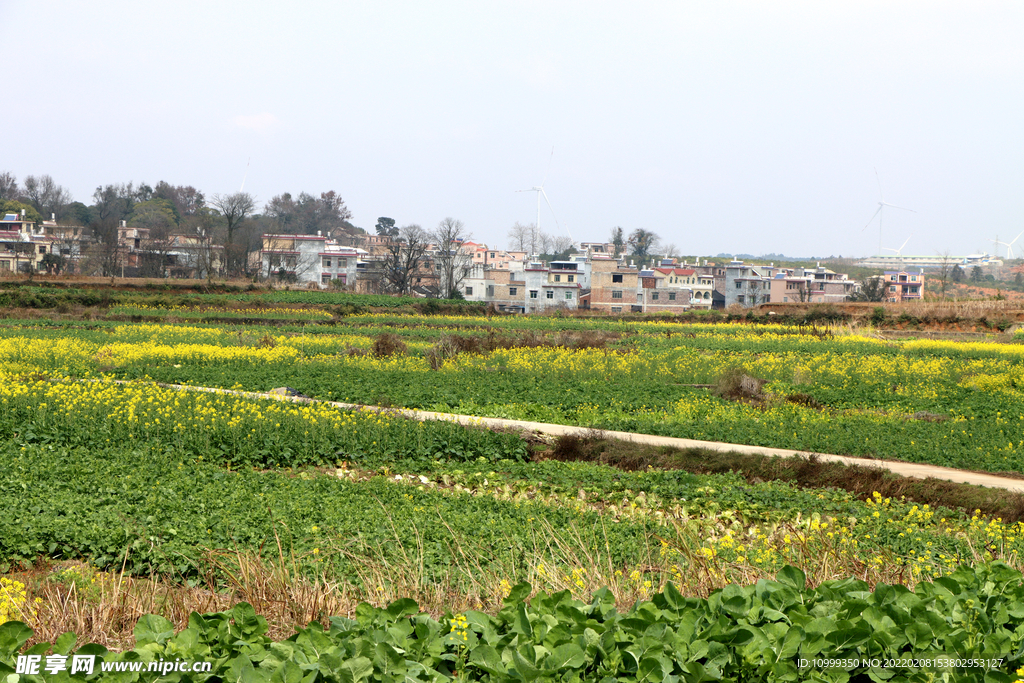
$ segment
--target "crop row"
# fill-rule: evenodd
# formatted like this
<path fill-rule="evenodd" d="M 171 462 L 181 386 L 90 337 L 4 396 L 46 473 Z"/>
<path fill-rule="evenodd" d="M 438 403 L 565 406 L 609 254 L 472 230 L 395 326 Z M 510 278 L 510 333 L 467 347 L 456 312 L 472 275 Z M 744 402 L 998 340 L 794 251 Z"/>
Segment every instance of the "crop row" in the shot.
<path fill-rule="evenodd" d="M 0 435 L 10 440 L 4 459 L 9 466 L 0 493 L 9 498 L 2 507 L 18 511 L 0 527 L 0 560 L 31 560 L 37 553 L 65 558 L 93 557 L 102 567 L 128 552 L 132 564 L 188 573 L 200 548 L 263 547 L 281 520 L 299 552 L 330 548 L 352 578 L 350 542 L 384 548 L 393 537 L 404 552 L 429 556 L 429 575 L 439 577 L 459 560 L 450 550 L 452 528 L 460 528 L 456 545 L 479 546 L 483 557 L 494 558 L 493 546 L 510 548 L 489 584 L 502 574 L 548 583 L 553 587 L 602 585 L 646 565 L 634 588 L 655 587 L 696 569 L 714 581 L 727 580 L 732 570 L 771 572 L 784 564 L 825 557 L 839 564 L 865 563 L 880 573 L 895 572 L 908 581 L 948 573 L 961 564 L 996 558 L 1016 560 L 1024 554 L 1024 527 L 885 499 L 862 504 L 843 492 L 808 492 L 773 483 L 748 486 L 735 476 L 698 477 L 677 471 L 626 474 L 598 466 L 525 462 L 526 446 L 518 437 L 441 423 L 426 423 L 384 415 L 135 384 L 8 381 L 0 391 Z M 299 476 L 251 469 L 330 464 L 329 473 Z M 551 553 L 544 548 L 569 527 L 575 529 L 574 553 Z M 177 554 L 190 560 L 167 564 Z M 351 467 L 367 476 L 347 476 Z M 474 474 L 457 468 L 485 468 Z M 495 535 L 480 535 L 480 524 Z M 460 582 L 473 572 L 460 570 Z"/>
<path fill-rule="evenodd" d="M 339 333 L 278 334 L 210 326 L 125 325 L 88 331 L 8 329 L 0 340 L 0 358 L 11 373 L 93 377 L 104 371 L 118 377 L 262 390 L 285 385 L 319 398 L 592 426 L 708 440 L 897 459 L 992 471 L 1024 471 L 1024 366 L 1019 359 L 1023 346 L 910 342 L 897 346 L 859 338 L 821 339 L 786 329 L 696 330 L 680 335 L 676 347 L 659 346 L 664 337 L 635 333 L 622 348 L 573 349 L 547 346 L 499 348 L 485 354 L 457 353 L 438 363 L 428 337 L 409 338 L 408 353 L 383 358 L 367 353 L 373 341 L 361 328 L 335 328 Z M 690 385 L 714 384 L 736 368 L 767 381 L 760 393 L 739 402 Z"/>
<path fill-rule="evenodd" d="M 159 317 L 174 317 L 190 319 L 199 319 L 211 317 L 222 318 L 264 318 L 310 320 L 330 320 L 333 316 L 329 311 L 313 308 L 282 308 L 256 307 L 240 308 L 206 307 L 182 305 L 166 307 L 157 307 L 139 303 L 137 304 L 122 304 L 110 307 L 107 313 L 111 315 L 133 315 Z"/>
<path fill-rule="evenodd" d="M 0 387 L 0 438 L 16 437 L 26 442 L 59 442 L 69 445 L 126 444 L 156 441 L 181 452 L 236 466 L 270 467 L 329 464 L 342 460 L 377 463 L 405 459 L 488 460 L 525 458 L 526 445 L 518 436 L 464 428 L 448 422 L 421 422 L 373 412 L 346 411 L 324 404 L 305 405 L 268 399 L 254 400 L 226 394 L 169 389 L 150 384 L 117 384 L 98 381 L 55 381 L 20 382 L 9 378 Z"/>
<path fill-rule="evenodd" d="M 474 611 L 447 614 L 440 622 L 421 612 L 413 600 L 397 600 L 383 609 L 361 604 L 353 619 L 332 616 L 328 629 L 315 622 L 284 641 L 274 642 L 267 636 L 267 622 L 244 603 L 229 611 L 190 617 L 188 628 L 176 634 L 168 620 L 150 615 L 137 622 L 135 649 L 115 654 L 93 644 L 78 648 L 73 634 L 60 637 L 53 647 L 54 654 L 92 656 L 96 672 L 91 680 L 115 680 L 99 672 L 103 662 L 199 661 L 210 664 L 210 672 L 188 676 L 188 680 L 389 682 L 394 681 L 773 681 L 812 680 L 836 682 L 863 680 L 1013 682 L 1024 645 L 1024 588 L 1019 572 L 999 564 L 960 571 L 911 591 L 901 586 L 870 586 L 853 578 L 827 582 L 812 588 L 801 570 L 787 566 L 773 579 L 746 586 L 730 585 L 704 599 L 685 597 L 672 586 L 620 614 L 609 591 L 599 591 L 586 603 L 566 591 L 532 597 L 530 584 L 511 585 L 502 607 L 495 615 Z M 22 645 L 31 637 L 31 630 L 17 621 L 0 626 L 0 674 L 13 674 Z M 22 652 L 42 661 L 52 645 L 42 642 Z M 17 680 L 33 682 L 47 680 L 41 675 L 27 675 Z"/>

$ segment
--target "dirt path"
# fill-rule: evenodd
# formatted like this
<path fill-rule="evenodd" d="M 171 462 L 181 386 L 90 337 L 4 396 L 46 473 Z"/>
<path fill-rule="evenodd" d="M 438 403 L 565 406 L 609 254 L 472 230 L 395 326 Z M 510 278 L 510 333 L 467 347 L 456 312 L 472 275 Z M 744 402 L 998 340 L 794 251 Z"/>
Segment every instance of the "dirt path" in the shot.
<path fill-rule="evenodd" d="M 575 426 L 444 413 L 396 408 L 385 408 L 283 395 L 171 384 L 159 384 L 164 387 L 197 391 L 229 394 L 255 398 L 271 398 L 297 402 L 320 403 L 350 410 L 354 409 L 395 414 L 419 420 L 441 420 L 455 422 L 463 425 L 502 429 L 521 430 L 556 436 L 576 434 L 594 436 L 655 446 L 666 446 L 680 449 L 699 448 L 716 451 L 782 457 L 796 457 L 814 455 L 823 461 L 887 469 L 901 476 L 924 479 L 930 478 L 1020 492 L 1024 492 L 1024 480 L 931 465 L 826 454 L 803 451 L 698 440 L 605 430 L 596 430 Z"/>

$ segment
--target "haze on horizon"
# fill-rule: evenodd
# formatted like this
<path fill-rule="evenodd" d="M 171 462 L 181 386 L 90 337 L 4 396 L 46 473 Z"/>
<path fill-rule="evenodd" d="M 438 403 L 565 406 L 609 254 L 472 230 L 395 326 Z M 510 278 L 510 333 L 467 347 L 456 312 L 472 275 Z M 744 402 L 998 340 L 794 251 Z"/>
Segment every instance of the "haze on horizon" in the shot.
<path fill-rule="evenodd" d="M 8 0 L 0 5 L 7 61 L 1 170 L 24 176 L 48 174 L 88 205 L 97 185 L 135 181 L 193 185 L 208 194 L 237 192 L 243 179 L 261 206 L 275 194 L 336 190 L 353 213 L 352 223 L 371 231 L 378 215 L 431 228 L 446 215 L 462 219 L 477 240 L 504 247 L 511 224 L 536 221 L 536 194 L 517 191 L 544 183 L 559 222 L 578 241 L 607 240 L 612 227 L 647 228 L 688 254 L 730 253 L 864 256 L 878 252 L 878 222 L 864 229 L 880 201 L 877 173 L 887 202 L 917 211 L 886 210 L 882 245 L 913 254 L 995 252 L 991 239 L 1010 240 L 1024 230 L 1024 5 L 1017 3 L 494 2 L 244 3 Z M 558 231 L 545 206 L 541 228 Z"/>

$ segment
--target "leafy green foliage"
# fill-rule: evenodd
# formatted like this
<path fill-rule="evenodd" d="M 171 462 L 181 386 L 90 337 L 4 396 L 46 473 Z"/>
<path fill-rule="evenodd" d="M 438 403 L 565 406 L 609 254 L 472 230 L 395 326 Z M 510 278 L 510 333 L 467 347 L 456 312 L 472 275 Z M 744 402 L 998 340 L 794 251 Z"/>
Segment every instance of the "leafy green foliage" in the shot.
<path fill-rule="evenodd" d="M 704 599 L 683 597 L 673 586 L 620 614 L 607 590 L 598 591 L 588 603 L 575 599 L 566 591 L 524 599 L 531 589 L 527 583 L 513 587 L 501 610 L 493 615 L 472 611 L 435 620 L 404 598 L 382 609 L 360 604 L 353 619 L 332 616 L 328 630 L 317 622 L 276 643 L 266 635 L 267 625 L 245 602 L 226 612 L 190 616 L 188 628 L 175 635 L 166 619 L 144 616 L 136 626 L 136 648 L 119 654 L 86 645 L 105 662 L 187 659 L 211 662 L 211 671 L 188 680 L 305 681 L 447 681 L 453 679 L 487 681 L 680 681 L 813 680 L 843 682 L 853 680 L 931 681 L 943 676 L 950 680 L 1014 681 L 1024 639 L 1024 590 L 1020 573 L 1001 564 L 964 570 L 911 591 L 899 586 L 878 585 L 873 592 L 861 580 L 843 579 L 808 588 L 801 570 L 786 566 L 773 581 L 763 580 L 752 586 L 730 585 Z M 0 625 L 0 674 L 12 672 L 15 657 L 31 632 L 21 623 Z M 905 665 L 892 660 L 938 657 L 995 660 L 984 666 Z M 819 659 L 854 662 L 833 667 L 811 666 Z M 23 681 L 43 681 L 42 677 L 24 677 Z"/>
<path fill-rule="evenodd" d="M 396 314 L 346 316 L 343 324 L 281 327 L 272 339 L 282 353 L 267 356 L 258 346 L 268 335 L 259 326 L 189 326 L 189 337 L 173 326 L 111 326 L 12 325 L 0 332 L 0 340 L 83 340 L 100 346 L 84 350 L 63 366 L 49 344 L 29 343 L 30 355 L 14 344 L 7 354 L 17 371 L 85 376 L 102 370 L 118 377 L 261 390 L 287 385 L 316 398 L 614 429 L 696 439 L 903 460 L 990 471 L 1024 471 L 1024 378 L 1019 345 L 911 340 L 895 343 L 851 336 L 833 337 L 789 326 L 685 325 L 663 321 L 630 322 L 544 318 L 425 317 Z M 713 384 L 732 366 L 766 382 L 756 402 L 715 396 L 699 385 Z M 409 355 L 387 361 L 359 357 L 381 333 L 393 334 L 409 347 Z M 427 356 L 441 334 L 460 341 L 465 350 L 432 364 Z M 613 340 L 610 346 L 595 348 L 569 342 L 589 334 Z M 152 345 L 127 354 L 120 345 L 148 340 Z"/>
<path fill-rule="evenodd" d="M 88 558 L 99 567 L 126 565 L 131 572 L 195 578 L 204 549 L 237 548 L 254 552 L 281 543 L 303 561 L 308 570 L 359 584 L 360 561 L 378 554 L 385 562 L 400 563 L 413 556 L 427 580 L 472 581 L 471 575 L 453 566 L 452 543 L 479 560 L 470 568 L 505 567 L 510 574 L 521 570 L 543 528 L 575 529 L 588 546 L 607 548 L 617 565 L 636 564 L 643 555 L 643 541 L 655 530 L 654 522 L 622 523 L 603 531 L 598 513 L 567 508 L 548 508 L 485 496 L 475 497 L 401 485 L 390 476 L 357 481 L 315 471 L 299 472 L 226 471 L 220 464 L 154 441 L 132 447 L 95 444 L 70 448 L 54 443 L 9 444 L 0 454 L 6 467 L 0 472 L 0 508 L 11 513 L 0 517 L 0 562 L 31 561 L 42 555 L 57 558 Z"/>
<path fill-rule="evenodd" d="M 526 443 L 517 436 L 464 427 L 445 421 L 424 422 L 370 412 L 350 411 L 323 405 L 309 407 L 270 399 L 254 400 L 238 396 L 159 388 L 154 385 L 38 382 L 29 384 L 11 383 L 0 390 L 0 438 L 17 438 L 20 443 L 94 447 L 123 443 L 158 443 L 190 458 L 198 456 L 233 467 L 284 467 L 331 464 L 343 460 L 369 465 L 400 460 L 427 462 L 434 459 L 498 461 L 505 458 L 524 459 L 527 455 Z"/>

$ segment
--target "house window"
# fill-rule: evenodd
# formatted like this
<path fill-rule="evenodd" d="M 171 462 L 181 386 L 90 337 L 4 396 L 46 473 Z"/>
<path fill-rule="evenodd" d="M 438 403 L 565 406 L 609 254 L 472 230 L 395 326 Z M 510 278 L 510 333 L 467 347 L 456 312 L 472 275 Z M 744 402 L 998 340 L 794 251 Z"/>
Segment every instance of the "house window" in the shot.
<path fill-rule="evenodd" d="M 652 300 L 656 301 L 659 300 L 659 293 L 657 292 L 652 292 L 651 296 Z"/>
<path fill-rule="evenodd" d="M 567 276 L 567 280 L 569 283 L 573 283 L 574 281 L 574 275 L 569 275 Z"/>
<path fill-rule="evenodd" d="M 623 281 L 623 275 L 621 274 L 612 274 L 612 282 L 615 283 L 622 283 Z"/>
<path fill-rule="evenodd" d="M 509 290 L 509 296 L 516 296 L 517 294 L 517 287 L 510 287 Z"/>
<path fill-rule="evenodd" d="M 331 274 L 329 273 L 323 273 L 321 277 L 321 284 L 322 284 L 326 285 L 330 283 L 331 279 Z"/>
<path fill-rule="evenodd" d="M 0 260 L 0 270 L 4 270 L 8 271 L 11 269 L 11 265 L 9 260 Z"/>
<path fill-rule="evenodd" d="M 549 299 L 553 299 L 554 297 L 554 291 L 552 290 L 546 290 L 546 298 Z"/>
<path fill-rule="evenodd" d="M 736 281 L 735 284 L 736 289 L 741 289 L 742 287 L 742 282 L 738 281 Z"/>
<path fill-rule="evenodd" d="M 559 274 L 555 274 L 554 277 L 554 282 L 559 282 L 561 281 L 560 276 Z"/>
<path fill-rule="evenodd" d="M 45 254 L 46 252 L 46 247 L 44 246 L 40 246 L 39 249 L 39 253 L 41 254 Z"/>
<path fill-rule="evenodd" d="M 269 263 L 272 268 L 276 268 L 280 267 L 281 263 L 281 259 L 279 255 L 271 255 L 269 258 Z"/>
<path fill-rule="evenodd" d="M 783 302 L 788 302 L 788 297 L 784 297 Z"/>
<path fill-rule="evenodd" d="M 533 299 L 537 299 L 538 297 L 538 291 L 536 290 L 530 290 L 530 298 Z"/>
<path fill-rule="evenodd" d="M 285 262 L 285 266 L 290 269 L 294 269 L 296 266 L 296 259 L 293 255 L 289 257 L 286 257 Z"/>
<path fill-rule="evenodd" d="M 332 262 L 330 258 L 323 258 L 322 261 L 322 267 L 326 269 L 330 269 L 332 266 Z"/>
<path fill-rule="evenodd" d="M 347 268 L 347 258 L 339 258 L 338 260 L 337 267 L 342 268 Z"/>
<path fill-rule="evenodd" d="M 573 295 L 571 291 L 567 291 L 569 292 L 565 292 L 565 299 L 567 300 L 571 300 L 573 299 Z"/>
<path fill-rule="evenodd" d="M 669 301 L 675 301 L 676 299 L 676 293 L 669 293 L 668 296 Z"/>
<path fill-rule="evenodd" d="M 621 313 L 622 308 L 620 307 L 611 307 L 610 310 L 613 313 Z"/>
<path fill-rule="evenodd" d="M 737 295 L 737 302 L 741 304 L 745 303 L 744 302 L 744 297 L 743 295 L 739 295 L 738 297 Z"/>
<path fill-rule="evenodd" d="M 474 295 L 473 294 L 473 288 L 468 286 L 466 287 L 465 288 L 465 295 L 470 296 Z"/>
<path fill-rule="evenodd" d="M 494 286 L 492 285 L 488 285 L 486 289 L 486 296 L 491 299 L 494 295 Z"/>
<path fill-rule="evenodd" d="M 623 292 L 620 290 L 614 290 L 616 291 L 612 291 L 612 299 L 622 299 L 623 297 Z"/>

